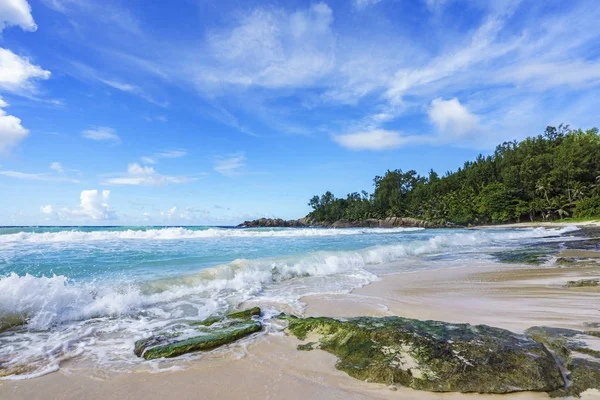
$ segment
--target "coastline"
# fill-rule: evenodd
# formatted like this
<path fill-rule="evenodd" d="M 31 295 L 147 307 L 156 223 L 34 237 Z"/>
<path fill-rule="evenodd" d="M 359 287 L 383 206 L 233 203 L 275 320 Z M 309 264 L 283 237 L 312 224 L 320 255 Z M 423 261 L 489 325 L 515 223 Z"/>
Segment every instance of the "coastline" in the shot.
<path fill-rule="evenodd" d="M 69 361 L 61 371 L 33 379 L 21 381 L 0 380 L 0 397 L 8 399 L 105 399 L 130 398 L 163 399 L 168 396 L 183 399 L 205 398 L 210 399 L 230 398 L 235 399 L 252 398 L 391 399 L 538 399 L 549 398 L 545 393 L 520 393 L 505 395 L 489 395 L 421 392 L 399 387 L 392 390 L 383 385 L 359 381 L 334 368 L 336 357 L 323 351 L 302 352 L 295 349 L 299 341 L 280 332 L 259 335 L 251 340 L 232 345 L 225 352 L 213 354 L 194 361 L 181 361 L 186 370 L 156 373 L 139 372 L 113 374 L 100 369 L 70 368 Z M 486 324 L 519 332 L 533 325 L 546 325 L 575 329 L 591 329 L 585 324 L 600 323 L 600 316 L 593 300 L 597 299 L 598 288 L 563 288 L 566 281 L 600 276 L 600 265 L 592 262 L 566 268 L 560 265 L 539 267 L 517 264 L 491 264 L 484 266 L 423 271 L 385 275 L 380 280 L 346 294 L 309 296 L 301 298 L 306 305 L 304 315 L 341 317 L 398 315 L 411 318 Z M 586 258 L 595 255 L 589 252 L 582 255 Z"/>

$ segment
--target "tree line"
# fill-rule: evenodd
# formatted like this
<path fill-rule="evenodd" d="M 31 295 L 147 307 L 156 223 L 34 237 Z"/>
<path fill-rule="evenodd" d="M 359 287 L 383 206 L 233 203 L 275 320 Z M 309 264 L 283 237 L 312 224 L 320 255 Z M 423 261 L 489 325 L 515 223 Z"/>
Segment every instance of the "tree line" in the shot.
<path fill-rule="evenodd" d="M 567 217 L 584 218 L 600 217 L 600 138 L 597 127 L 586 131 L 570 129 L 568 125 L 548 126 L 544 133 L 521 141 L 505 142 L 497 146 L 493 154 L 486 156 L 480 155 L 473 161 L 468 161 L 456 171 L 440 176 L 432 170 L 424 177 L 415 171 L 389 170 L 382 176 L 375 176 L 373 194 L 365 191 L 350 193 L 344 198 L 337 198 L 330 192 L 311 198 L 308 204 L 314 210 L 307 216 L 318 222 L 334 222 L 339 220 L 358 221 L 370 218 L 411 217 L 442 223 L 450 222 L 462 225 L 556 220 Z"/>

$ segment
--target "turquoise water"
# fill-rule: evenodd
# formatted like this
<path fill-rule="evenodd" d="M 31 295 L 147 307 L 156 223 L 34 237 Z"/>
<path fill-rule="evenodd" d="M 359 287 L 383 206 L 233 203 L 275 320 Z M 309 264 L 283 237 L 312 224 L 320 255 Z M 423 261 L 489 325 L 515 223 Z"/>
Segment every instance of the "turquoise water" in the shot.
<path fill-rule="evenodd" d="M 14 378 L 35 376 L 57 370 L 66 360 L 85 359 L 95 363 L 129 367 L 143 363 L 132 354 L 133 342 L 185 319 L 199 319 L 240 307 L 245 303 L 261 305 L 271 314 L 283 310 L 302 311 L 301 295 L 346 292 L 378 279 L 381 274 L 489 263 L 495 260 L 494 253 L 530 246 L 543 241 L 564 240 L 562 236 L 577 228 L 549 229 L 430 230 L 418 229 L 378 229 L 268 228 L 246 229 L 207 227 L 0 227 L 0 321 L 5 325 L 21 321 L 25 324 L 0 332 L 0 374 Z"/>

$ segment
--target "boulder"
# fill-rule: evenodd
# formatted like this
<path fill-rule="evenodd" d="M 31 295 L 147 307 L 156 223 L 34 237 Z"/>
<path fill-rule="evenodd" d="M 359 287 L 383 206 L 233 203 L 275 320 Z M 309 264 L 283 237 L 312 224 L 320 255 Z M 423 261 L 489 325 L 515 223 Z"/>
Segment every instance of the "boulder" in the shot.
<path fill-rule="evenodd" d="M 600 332 L 590 331 L 582 332 L 574 330 L 545 327 L 531 327 L 526 332 L 529 336 L 538 341 L 545 344 L 547 348 L 551 350 L 561 368 L 565 371 L 566 381 L 565 387 L 550 393 L 554 397 L 578 396 L 589 389 L 600 390 L 600 351 L 589 347 L 589 343 L 597 342 Z"/>
<path fill-rule="evenodd" d="M 168 332 L 162 332 L 145 339 L 136 341 L 134 349 L 135 354 L 146 359 L 167 358 L 176 357 L 190 352 L 211 350 L 238 340 L 261 330 L 263 325 L 252 317 L 260 316 L 261 310 L 257 306 L 251 309 L 220 316 L 211 317 L 201 321 L 187 321 L 184 327 Z"/>
<path fill-rule="evenodd" d="M 450 392 L 505 393 L 523 391 L 556 391 L 564 386 L 562 375 L 552 355 L 544 345 L 524 335 L 516 334 L 506 330 L 483 325 L 455 324 L 433 321 L 422 321 L 397 317 L 360 317 L 342 321 L 330 318 L 304 318 L 288 317 L 288 332 L 303 340 L 311 333 L 320 335 L 318 347 L 339 357 L 337 368 L 358 379 L 390 385 L 401 385 L 415 389 L 439 392 Z M 312 344 L 302 347 L 306 350 L 316 347 Z"/>

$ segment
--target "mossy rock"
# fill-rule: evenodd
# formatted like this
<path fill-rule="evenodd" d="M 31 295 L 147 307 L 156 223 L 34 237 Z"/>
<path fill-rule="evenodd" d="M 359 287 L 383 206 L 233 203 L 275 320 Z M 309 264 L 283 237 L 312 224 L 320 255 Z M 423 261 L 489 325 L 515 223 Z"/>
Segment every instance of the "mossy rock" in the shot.
<path fill-rule="evenodd" d="M 544 327 L 532 327 L 525 332 L 536 340 L 546 345 L 553 353 L 563 369 L 566 370 L 567 382 L 564 388 L 549 393 L 554 397 L 577 396 L 589 389 L 596 389 L 600 390 L 600 352 L 594 349 L 587 347 L 586 340 L 593 340 L 600 336 L 600 332 L 590 331 L 581 332 L 575 330 Z"/>
<path fill-rule="evenodd" d="M 524 335 L 519 335 L 506 330 L 483 325 L 455 324 L 433 321 L 422 321 L 397 317 L 384 317 L 380 318 L 362 317 L 342 321 L 330 318 L 302 318 L 289 317 L 288 331 L 300 339 L 305 339 L 309 333 L 320 334 L 320 348 L 337 356 L 339 360 L 335 367 L 358 379 L 390 385 L 397 384 L 415 389 L 439 392 L 451 392 L 507 393 L 521 391 L 552 391 L 565 386 L 561 373 L 553 357 L 545 346 Z"/>
<path fill-rule="evenodd" d="M 243 321 L 231 325 L 225 328 L 218 328 L 198 336 L 191 337 L 184 340 L 176 340 L 177 337 L 171 338 L 160 336 L 145 340 L 136 342 L 136 354 L 148 360 L 152 359 L 176 357 L 191 352 L 212 350 L 216 348 L 236 341 L 261 330 L 263 325 L 257 321 Z"/>
<path fill-rule="evenodd" d="M 250 309 L 232 313 L 222 316 L 213 316 L 201 321 L 184 322 L 178 326 L 182 328 L 186 327 L 189 332 L 189 327 L 194 327 L 193 331 L 199 335 L 190 336 L 188 331 L 185 335 L 182 331 L 164 332 L 135 342 L 134 354 L 145 359 L 167 358 L 174 357 L 190 352 L 211 350 L 220 346 L 231 343 L 262 329 L 262 323 L 251 318 L 261 315 L 261 310 L 258 306 Z"/>
<path fill-rule="evenodd" d="M 214 324 L 225 320 L 226 319 L 235 319 L 248 320 L 255 316 L 260 316 L 262 310 L 258 307 L 254 307 L 249 309 L 228 314 L 224 316 L 212 316 L 204 320 L 198 321 L 189 322 L 189 326 L 210 326 Z"/>
<path fill-rule="evenodd" d="M 569 288 L 586 287 L 595 287 L 600 286 L 600 280 L 594 279 L 581 279 L 583 280 L 572 281 L 568 281 L 565 287 Z"/>
<path fill-rule="evenodd" d="M 10 315 L 0 318 L 0 333 L 17 326 L 25 325 L 27 322 L 27 317 L 22 315 Z"/>

